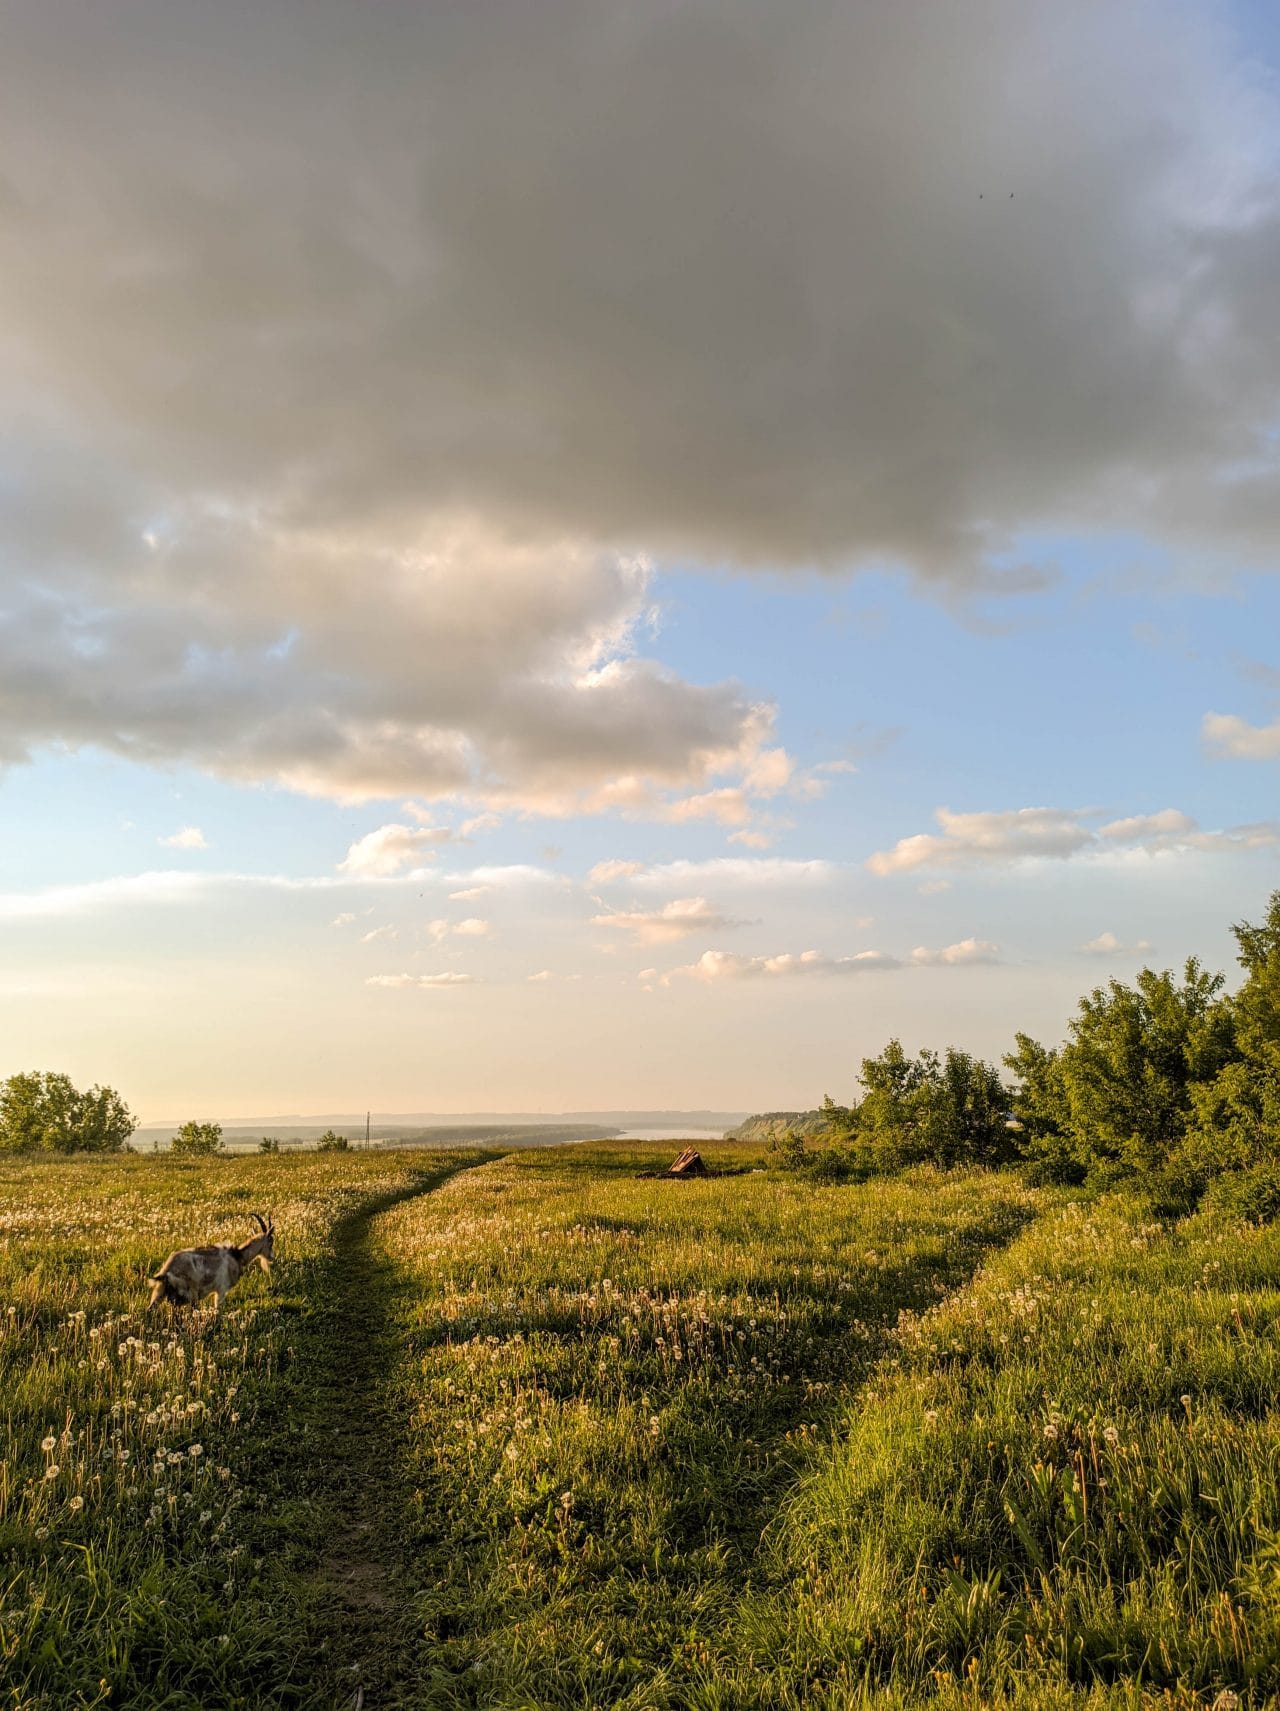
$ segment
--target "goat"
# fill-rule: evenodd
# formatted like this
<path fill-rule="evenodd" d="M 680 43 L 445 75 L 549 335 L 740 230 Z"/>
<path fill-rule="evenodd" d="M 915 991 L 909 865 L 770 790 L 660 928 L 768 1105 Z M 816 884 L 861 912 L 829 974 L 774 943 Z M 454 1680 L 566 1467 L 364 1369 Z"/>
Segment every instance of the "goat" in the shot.
<path fill-rule="evenodd" d="M 197 1306 L 207 1295 L 214 1296 L 214 1313 L 219 1313 L 222 1299 L 255 1262 L 268 1273 L 273 1262 L 274 1223 L 253 1212 L 252 1217 L 261 1232 L 240 1246 L 228 1244 L 175 1251 L 168 1257 L 159 1271 L 148 1278 L 153 1285 L 149 1306 L 154 1307 L 165 1300 L 173 1305 Z"/>

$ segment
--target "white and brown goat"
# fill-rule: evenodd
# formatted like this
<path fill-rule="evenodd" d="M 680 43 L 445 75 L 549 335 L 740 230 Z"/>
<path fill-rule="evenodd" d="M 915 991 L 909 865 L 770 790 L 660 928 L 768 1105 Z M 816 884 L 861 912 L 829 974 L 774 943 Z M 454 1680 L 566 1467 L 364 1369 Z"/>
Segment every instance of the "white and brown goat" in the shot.
<path fill-rule="evenodd" d="M 148 1279 L 153 1285 L 150 1307 L 163 1302 L 194 1307 L 211 1294 L 214 1298 L 214 1312 L 219 1312 L 222 1299 L 255 1262 L 265 1271 L 269 1271 L 273 1262 L 274 1223 L 253 1212 L 252 1217 L 261 1232 L 242 1245 L 223 1244 L 175 1251 L 166 1260 L 160 1270 Z"/>

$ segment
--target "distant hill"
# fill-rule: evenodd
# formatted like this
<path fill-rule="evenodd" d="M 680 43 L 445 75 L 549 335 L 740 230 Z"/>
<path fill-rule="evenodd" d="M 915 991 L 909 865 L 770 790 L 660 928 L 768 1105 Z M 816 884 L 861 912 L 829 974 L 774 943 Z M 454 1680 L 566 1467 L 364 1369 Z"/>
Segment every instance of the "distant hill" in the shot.
<path fill-rule="evenodd" d="M 726 1135 L 726 1139 L 760 1142 L 777 1142 L 797 1136 L 807 1139 L 825 1137 L 829 1132 L 828 1120 L 820 1109 L 802 1112 L 774 1112 L 758 1114 L 749 1117 Z"/>
<path fill-rule="evenodd" d="M 370 1125 L 370 1143 L 378 1148 L 478 1146 L 531 1147 L 613 1138 L 621 1132 L 615 1125 L 578 1123 L 486 1124 Z M 329 1127 L 355 1145 L 364 1146 L 365 1122 L 272 1124 L 268 1121 L 257 1125 L 223 1125 L 223 1145 L 227 1151 L 254 1151 L 265 1135 L 277 1140 L 282 1150 L 303 1149 L 313 1144 Z M 130 1144 L 135 1151 L 150 1152 L 158 1144 L 161 1151 L 167 1149 L 177 1125 L 143 1125 L 134 1132 Z"/>
<path fill-rule="evenodd" d="M 623 1109 L 522 1112 L 485 1111 L 442 1113 L 420 1112 L 398 1113 L 375 1111 L 371 1114 L 374 1133 L 407 1130 L 488 1127 L 513 1128 L 605 1125 L 621 1129 L 658 1127 L 673 1129 L 686 1127 L 693 1131 L 724 1130 L 743 1121 L 749 1113 L 741 1110 Z M 227 1134 L 234 1130 L 251 1130 L 258 1134 L 280 1134 L 297 1129 L 320 1133 L 332 1126 L 339 1134 L 364 1130 L 365 1111 L 298 1113 L 277 1112 L 264 1116 L 229 1116 L 203 1112 L 197 1115 L 220 1122 Z M 172 1135 L 183 1118 L 148 1118 L 138 1133 Z"/>

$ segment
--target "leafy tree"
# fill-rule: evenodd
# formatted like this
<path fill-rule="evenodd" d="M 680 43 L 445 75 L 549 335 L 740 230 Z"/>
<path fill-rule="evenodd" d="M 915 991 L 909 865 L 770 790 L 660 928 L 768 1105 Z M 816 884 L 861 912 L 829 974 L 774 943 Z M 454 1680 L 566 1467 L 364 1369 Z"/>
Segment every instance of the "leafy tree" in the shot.
<path fill-rule="evenodd" d="M 927 1049 L 911 1058 L 895 1037 L 878 1057 L 864 1059 L 860 1071 L 866 1094 L 858 1105 L 842 1109 L 828 1101 L 824 1109 L 835 1132 L 848 1138 L 853 1153 L 868 1169 L 891 1170 L 912 1162 L 931 1162 L 946 1166 L 968 1163 L 997 1164 L 1015 1156 L 1017 1137 L 1008 1127 L 1009 1097 L 994 1066 L 952 1047 L 942 1057 Z"/>
<path fill-rule="evenodd" d="M 344 1151 L 349 1150 L 349 1142 L 347 1138 L 339 1135 L 330 1128 L 316 1142 L 316 1151 Z"/>
<path fill-rule="evenodd" d="M 270 1136 L 263 1136 L 259 1144 L 258 1151 L 261 1153 L 279 1153 L 280 1147 L 278 1138 Z"/>
<path fill-rule="evenodd" d="M 43 1152 L 120 1151 L 136 1128 L 136 1121 L 116 1090 L 96 1085 L 86 1091 L 77 1090 L 67 1075 L 51 1072 L 21 1072 L 0 1084 L 0 1150 L 28 1153 Z"/>
<path fill-rule="evenodd" d="M 1230 1002 L 1238 1057 L 1192 1091 L 1195 1117 L 1187 1148 L 1210 1176 L 1224 1169 L 1243 1168 L 1265 1160 L 1280 1161 L 1280 893 L 1273 892 L 1263 924 L 1237 923 L 1233 929 L 1238 944 L 1238 959 L 1245 972 L 1245 983 Z"/>
<path fill-rule="evenodd" d="M 1085 1168 L 1077 1154 L 1071 1126 L 1070 1110 L 1059 1051 L 1047 1048 L 1021 1031 L 1015 1035 L 1016 1049 L 1002 1060 L 1015 1079 L 1011 1108 L 1016 1125 L 1016 1139 L 1021 1151 L 1046 1180 L 1064 1182 L 1081 1181 Z"/>
<path fill-rule="evenodd" d="M 1180 983 L 1171 971 L 1141 970 L 1132 987 L 1115 980 L 1082 999 L 1058 1059 L 1074 1152 L 1083 1163 L 1111 1161 L 1131 1170 L 1149 1170 L 1166 1162 L 1183 1142 L 1192 1118 L 1195 1084 L 1214 1079 L 1237 1055 L 1233 1006 L 1220 998 L 1223 976 L 1206 972 L 1194 957 L 1187 961 Z"/>
<path fill-rule="evenodd" d="M 202 1122 L 190 1120 L 181 1125 L 171 1144 L 172 1155 L 185 1157 L 216 1156 L 222 1152 L 222 1126 L 214 1122 Z"/>

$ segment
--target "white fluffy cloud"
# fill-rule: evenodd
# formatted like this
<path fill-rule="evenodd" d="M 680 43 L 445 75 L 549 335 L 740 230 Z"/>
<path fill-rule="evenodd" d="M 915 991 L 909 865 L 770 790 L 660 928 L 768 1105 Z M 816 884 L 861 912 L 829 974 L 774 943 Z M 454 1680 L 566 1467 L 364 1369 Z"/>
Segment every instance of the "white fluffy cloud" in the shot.
<path fill-rule="evenodd" d="M 450 936 L 469 938 L 482 938 L 491 936 L 493 931 L 492 924 L 488 920 L 476 917 L 470 917 L 457 922 L 452 922 L 444 918 L 432 920 L 426 927 L 426 932 L 433 941 L 438 943 Z"/>
<path fill-rule="evenodd" d="M 186 826 L 169 835 L 158 837 L 157 841 L 161 846 L 182 850 L 204 850 L 209 847 L 204 834 L 200 828 L 193 826 Z"/>
<path fill-rule="evenodd" d="M 683 978 L 705 983 L 810 976 L 842 976 L 897 970 L 906 967 L 961 967 L 996 963 L 999 949 L 998 945 L 972 937 L 937 950 L 917 946 L 906 961 L 876 949 L 836 958 L 815 950 L 774 955 L 743 956 L 719 950 L 707 951 L 693 963 L 670 971 L 662 977 L 664 985 Z M 647 970 L 639 977 L 643 980 L 652 977 L 655 971 Z"/>
<path fill-rule="evenodd" d="M 813 975 L 840 975 L 866 973 L 901 968 L 902 962 L 877 950 L 869 950 L 850 956 L 833 958 L 815 950 L 766 956 L 744 956 L 717 950 L 708 950 L 695 963 L 671 971 L 663 977 L 665 983 L 683 977 L 706 983 Z"/>
<path fill-rule="evenodd" d="M 786 769 L 755 698 L 734 683 L 695 685 L 639 654 L 649 553 L 723 564 L 839 567 L 897 562 L 950 586 L 1043 583 L 1016 544 L 1030 530 L 1123 527 L 1265 563 L 1280 540 L 1275 423 L 1280 366 L 1275 101 L 1211 4 L 1170 9 L 1159 1 L 964 0 L 952 5 L 671 6 L 666 0 L 493 0 L 462 7 L 136 0 L 124 13 L 71 0 L 21 0 L 7 11 L 0 83 L 0 364 L 1 762 L 60 742 L 358 801 L 408 793 L 562 812 L 610 805 L 748 826 L 739 796 L 781 790 Z"/>
<path fill-rule="evenodd" d="M 416 829 L 393 822 L 365 835 L 351 845 L 339 867 L 341 872 L 360 877 L 386 877 L 394 875 L 409 866 L 435 857 L 435 846 L 452 840 L 453 835 L 448 827 L 424 827 Z"/>
<path fill-rule="evenodd" d="M 994 963 L 998 961 L 999 946 L 991 942 L 970 937 L 937 950 L 932 950 L 924 946 L 916 947 L 911 954 L 911 962 L 918 966 L 939 966 L 944 967 Z"/>
<path fill-rule="evenodd" d="M 593 884 L 600 885 L 635 876 L 644 870 L 645 864 L 639 861 L 614 858 L 603 860 L 595 864 L 589 872 L 588 879 Z"/>
<path fill-rule="evenodd" d="M 1280 718 L 1265 725 L 1253 725 L 1238 716 L 1210 712 L 1205 715 L 1202 724 L 1202 735 L 1207 745 L 1217 752 L 1230 758 L 1261 760 L 1280 758 Z"/>
<path fill-rule="evenodd" d="M 1265 822 L 1213 831 L 1203 831 L 1192 817 L 1172 807 L 1152 814 L 1129 816 L 1098 826 L 1090 824 L 1102 817 L 1094 810 L 1032 807 L 1009 811 L 958 813 L 939 807 L 935 816 L 942 832 L 916 834 L 903 838 L 890 850 L 874 853 L 865 865 L 880 876 L 926 868 L 1001 865 L 1028 859 L 1066 859 L 1085 854 L 1097 857 L 1118 852 L 1196 850 L 1218 852 L 1250 850 L 1280 844 L 1280 822 Z"/>
<path fill-rule="evenodd" d="M 703 896 L 673 900 L 655 910 L 643 911 L 637 910 L 598 914 L 592 917 L 592 924 L 629 933 L 637 944 L 647 945 L 671 942 L 698 933 L 724 930 L 746 924 L 726 916 Z"/>
<path fill-rule="evenodd" d="M 1140 939 L 1130 945 L 1122 942 L 1114 932 L 1106 930 L 1078 947 L 1082 954 L 1098 957 L 1106 957 L 1147 952 L 1152 948 L 1148 940 Z"/>

